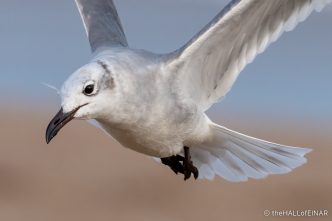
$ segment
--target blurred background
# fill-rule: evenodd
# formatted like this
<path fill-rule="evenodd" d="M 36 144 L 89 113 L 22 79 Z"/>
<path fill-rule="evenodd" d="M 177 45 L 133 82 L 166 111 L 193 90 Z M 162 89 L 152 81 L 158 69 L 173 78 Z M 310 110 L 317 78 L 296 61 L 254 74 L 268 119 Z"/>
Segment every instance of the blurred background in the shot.
<path fill-rule="evenodd" d="M 55 92 L 42 85 L 42 81 L 60 88 L 63 81 L 75 70 L 89 61 L 91 54 L 80 18 L 73 1 L 29 0 L 0 0 L 0 79 L 1 86 L 0 103 L 0 220 L 12 221 L 87 220 L 175 220 L 290 220 L 286 217 L 264 217 L 263 210 L 296 210 L 319 209 L 330 211 L 329 217 L 302 217 L 301 220 L 330 220 L 332 215 L 332 175 L 330 169 L 332 165 L 332 100 L 332 43 L 332 6 L 328 6 L 320 13 L 314 13 L 293 31 L 285 34 L 243 71 L 232 90 L 222 103 L 215 105 L 208 113 L 213 120 L 230 128 L 246 134 L 275 142 L 295 146 L 313 147 L 314 151 L 308 157 L 308 163 L 289 174 L 271 176 L 263 180 L 253 180 L 243 183 L 230 183 L 218 178 L 213 181 L 183 181 L 183 176 L 176 176 L 167 168 L 156 163 L 150 158 L 124 148 L 97 129 L 85 122 L 75 121 L 66 126 L 50 145 L 45 145 L 44 134 L 47 124 L 59 108 L 60 99 Z M 180 47 L 216 15 L 228 1 L 222 0 L 139 0 L 115 0 L 130 46 L 147 49 L 157 53 L 169 52 Z"/>

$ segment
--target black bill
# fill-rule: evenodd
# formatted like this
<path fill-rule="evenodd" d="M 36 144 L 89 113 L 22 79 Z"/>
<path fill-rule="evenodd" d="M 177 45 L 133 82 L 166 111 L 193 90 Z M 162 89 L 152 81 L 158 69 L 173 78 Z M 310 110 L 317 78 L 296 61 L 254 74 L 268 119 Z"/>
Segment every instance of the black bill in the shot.
<path fill-rule="evenodd" d="M 47 128 L 46 133 L 46 143 L 48 144 L 57 134 L 61 129 L 63 127 L 74 118 L 75 113 L 83 106 L 81 106 L 67 113 L 63 113 L 63 109 L 61 108 L 60 110 L 50 122 Z"/>

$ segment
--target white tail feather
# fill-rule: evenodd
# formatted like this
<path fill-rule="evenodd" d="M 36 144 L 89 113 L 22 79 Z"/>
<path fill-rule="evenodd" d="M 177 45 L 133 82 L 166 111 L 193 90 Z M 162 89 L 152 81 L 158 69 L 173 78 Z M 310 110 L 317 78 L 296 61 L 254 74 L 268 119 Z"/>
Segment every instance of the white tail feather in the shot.
<path fill-rule="evenodd" d="M 201 145 L 192 147 L 191 150 L 192 159 L 194 164 L 199 170 L 199 178 L 212 179 L 217 175 L 220 176 L 229 181 L 236 182 L 245 181 L 249 178 L 260 179 L 265 177 L 270 174 L 280 174 L 287 173 L 307 162 L 304 155 L 310 152 L 312 149 L 304 148 L 300 148 L 285 146 L 251 137 L 228 129 L 213 123 L 211 123 L 211 127 L 214 134 L 212 140 Z"/>

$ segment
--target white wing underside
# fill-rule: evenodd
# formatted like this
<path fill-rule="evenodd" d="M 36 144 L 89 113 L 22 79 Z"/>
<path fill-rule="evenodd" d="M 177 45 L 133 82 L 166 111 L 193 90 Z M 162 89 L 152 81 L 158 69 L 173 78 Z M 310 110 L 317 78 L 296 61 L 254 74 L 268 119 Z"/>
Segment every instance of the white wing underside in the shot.
<path fill-rule="evenodd" d="M 321 10 L 329 0 L 234 0 L 225 8 L 200 32 L 182 48 L 170 54 L 168 62 L 166 66 L 171 73 L 178 79 L 177 89 L 181 90 L 181 94 L 197 103 L 202 110 L 206 110 L 214 103 L 224 96 L 231 88 L 240 73 L 248 63 L 251 63 L 258 54 L 263 52 L 269 44 L 277 40 L 283 32 L 292 30 L 298 23 L 304 21 L 313 10 Z"/>
<path fill-rule="evenodd" d="M 89 40 L 92 52 L 95 52 L 97 49 L 107 47 L 117 47 L 115 46 L 127 47 L 128 45 L 117 11 L 114 4 L 112 0 L 75 0 L 77 6 L 84 24 L 85 29 Z"/>

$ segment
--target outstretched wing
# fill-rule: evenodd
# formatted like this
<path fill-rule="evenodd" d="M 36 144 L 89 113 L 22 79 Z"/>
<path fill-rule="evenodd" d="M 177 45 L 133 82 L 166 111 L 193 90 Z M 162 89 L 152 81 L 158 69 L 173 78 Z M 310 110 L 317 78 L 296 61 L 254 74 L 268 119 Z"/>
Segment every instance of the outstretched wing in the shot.
<path fill-rule="evenodd" d="M 96 51 L 99 48 L 104 47 L 121 46 L 125 47 L 128 46 L 126 38 L 116 9 L 114 4 L 112 0 L 75 0 L 84 24 L 85 29 L 89 40 L 92 52 Z"/>
<path fill-rule="evenodd" d="M 168 71 L 172 72 L 177 79 L 179 83 L 177 84 L 182 95 L 192 98 L 204 110 L 208 109 L 212 104 L 216 102 L 229 91 L 239 74 L 248 63 L 252 62 L 256 55 L 264 51 L 270 43 L 276 41 L 283 32 L 292 30 L 299 22 L 304 21 L 312 11 L 322 9 L 329 0 L 234 0 L 224 8 L 208 25 L 183 47 L 169 55 L 169 59 L 167 65 Z"/>

